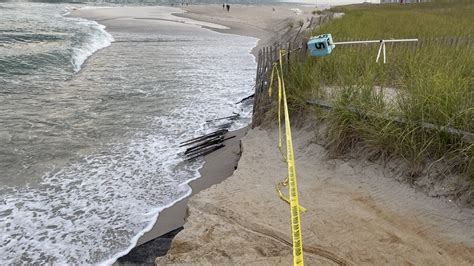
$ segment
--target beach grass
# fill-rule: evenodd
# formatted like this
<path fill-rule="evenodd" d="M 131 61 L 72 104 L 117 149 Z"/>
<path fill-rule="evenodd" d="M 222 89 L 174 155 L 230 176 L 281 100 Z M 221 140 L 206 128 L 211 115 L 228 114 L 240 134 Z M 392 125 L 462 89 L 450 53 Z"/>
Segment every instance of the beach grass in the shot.
<path fill-rule="evenodd" d="M 288 94 L 293 107 L 311 109 L 316 108 L 307 104 L 308 100 L 317 99 L 329 102 L 333 105 L 332 112 L 317 112 L 318 119 L 325 121 L 329 125 L 330 147 L 339 152 L 345 152 L 358 143 L 362 143 L 385 154 L 400 156 L 410 163 L 410 175 L 417 176 L 433 162 L 444 162 L 446 174 L 452 172 L 466 174 L 474 180 L 474 140 L 470 137 L 474 130 L 474 51 L 473 47 L 474 29 L 474 3 L 470 1 L 441 1 L 427 3 L 400 5 L 396 4 L 380 5 L 363 4 L 333 8 L 333 12 L 344 12 L 344 16 L 314 29 L 312 35 L 331 33 L 335 42 L 350 39 L 354 40 L 404 38 L 419 38 L 420 42 L 411 44 L 387 44 L 387 64 L 374 62 L 379 45 L 337 46 L 330 56 L 300 60 L 295 58 L 287 77 Z"/>

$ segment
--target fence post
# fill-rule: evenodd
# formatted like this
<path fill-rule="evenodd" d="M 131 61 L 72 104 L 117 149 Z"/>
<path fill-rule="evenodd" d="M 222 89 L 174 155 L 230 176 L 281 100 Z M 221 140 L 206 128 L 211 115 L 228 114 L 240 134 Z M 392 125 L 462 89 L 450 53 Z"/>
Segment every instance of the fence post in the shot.
<path fill-rule="evenodd" d="M 254 90 L 255 90 L 254 94 L 254 98 L 253 113 L 254 115 L 256 112 L 256 106 L 258 105 L 259 97 L 259 90 L 258 86 L 259 82 L 259 75 L 261 56 L 261 49 L 260 49 L 257 54 L 257 65 L 255 83 Z"/>

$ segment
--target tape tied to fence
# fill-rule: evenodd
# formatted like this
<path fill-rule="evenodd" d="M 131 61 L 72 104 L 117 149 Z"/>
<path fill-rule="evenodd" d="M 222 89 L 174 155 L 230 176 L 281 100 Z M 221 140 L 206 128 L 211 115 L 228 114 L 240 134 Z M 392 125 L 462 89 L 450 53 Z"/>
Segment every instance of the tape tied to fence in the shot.
<path fill-rule="evenodd" d="M 285 85 L 283 77 L 283 72 L 282 55 L 284 51 L 280 49 L 279 56 L 279 69 L 275 62 L 273 66 L 269 90 L 269 96 L 273 95 L 272 94 L 273 81 L 276 73 L 278 84 L 278 115 L 279 137 L 278 147 L 280 152 L 287 163 L 288 172 L 285 180 L 277 184 L 277 191 L 281 199 L 289 203 L 290 205 L 290 210 L 292 233 L 293 253 L 294 265 L 304 265 L 303 255 L 302 238 L 300 219 L 300 212 L 306 212 L 305 208 L 299 205 L 295 166 L 290 123 L 286 96 Z M 281 101 L 283 101 L 283 108 L 285 129 L 286 145 L 286 158 L 282 150 L 282 140 L 281 117 Z M 289 186 L 289 196 L 285 196 L 281 189 L 281 188 Z"/>

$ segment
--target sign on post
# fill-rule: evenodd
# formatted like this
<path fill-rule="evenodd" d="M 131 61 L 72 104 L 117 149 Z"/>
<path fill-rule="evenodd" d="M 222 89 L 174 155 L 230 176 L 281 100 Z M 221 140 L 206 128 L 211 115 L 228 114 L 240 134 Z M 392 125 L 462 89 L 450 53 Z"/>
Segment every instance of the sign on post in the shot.
<path fill-rule="evenodd" d="M 333 42 L 331 34 L 324 34 L 314 37 L 310 38 L 310 39 L 307 44 L 311 56 L 315 56 L 317 57 L 322 56 L 329 55 L 335 47 L 335 45 Z"/>

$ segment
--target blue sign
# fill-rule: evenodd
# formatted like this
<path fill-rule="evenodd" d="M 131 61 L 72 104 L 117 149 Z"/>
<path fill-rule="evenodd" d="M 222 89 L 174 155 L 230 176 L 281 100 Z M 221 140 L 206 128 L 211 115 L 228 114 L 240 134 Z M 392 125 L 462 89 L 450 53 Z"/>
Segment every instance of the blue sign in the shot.
<path fill-rule="evenodd" d="M 310 55 L 318 57 L 322 56 L 329 55 L 335 47 L 334 43 L 333 42 L 331 34 L 324 34 L 315 37 L 311 37 L 307 44 Z"/>

